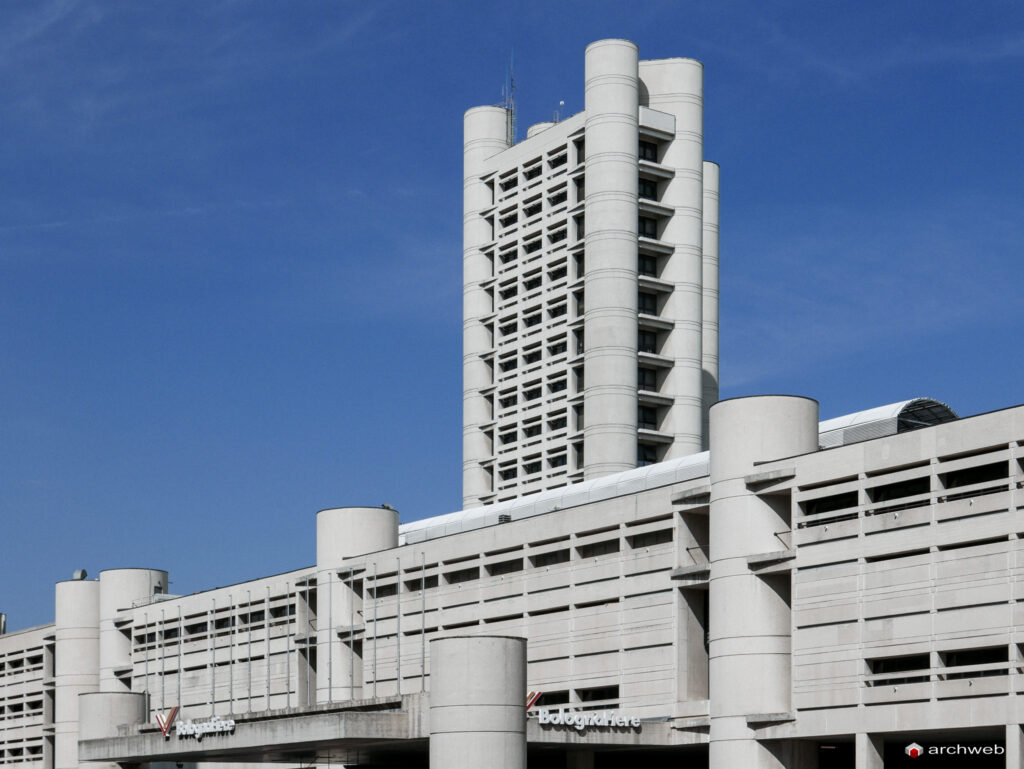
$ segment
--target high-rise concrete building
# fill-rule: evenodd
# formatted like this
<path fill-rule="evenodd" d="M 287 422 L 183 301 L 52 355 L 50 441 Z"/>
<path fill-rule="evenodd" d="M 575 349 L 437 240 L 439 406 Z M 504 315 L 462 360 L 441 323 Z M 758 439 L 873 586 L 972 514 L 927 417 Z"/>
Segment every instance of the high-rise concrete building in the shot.
<path fill-rule="evenodd" d="M 585 110 L 559 122 L 530 126 L 525 139 L 514 143 L 511 109 L 500 106 L 477 107 L 466 112 L 464 156 L 464 403 L 463 494 L 465 507 L 487 504 L 694 453 L 706 448 L 706 413 L 718 396 L 718 167 L 703 160 L 703 69 L 698 61 L 682 58 L 639 61 L 637 46 L 625 40 L 601 40 L 586 48 Z"/>

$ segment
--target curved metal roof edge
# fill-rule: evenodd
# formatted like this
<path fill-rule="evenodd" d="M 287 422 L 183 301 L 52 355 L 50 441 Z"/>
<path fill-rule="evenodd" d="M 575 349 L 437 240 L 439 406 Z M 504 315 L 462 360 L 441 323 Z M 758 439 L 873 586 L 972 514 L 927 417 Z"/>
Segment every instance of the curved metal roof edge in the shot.
<path fill-rule="evenodd" d="M 678 477 L 680 471 L 697 468 L 709 462 L 710 452 L 704 451 L 699 453 L 621 472 L 492 504 L 421 519 L 400 525 L 399 532 L 400 536 L 438 527 L 447 527 L 487 516 L 496 517 L 504 513 L 521 513 L 514 518 L 521 518 L 618 496 L 617 490 L 624 483 L 646 490 L 685 480 Z M 927 404 L 947 409 L 954 419 L 959 417 L 946 403 L 929 398 L 921 397 L 873 408 L 819 422 L 819 435 L 840 429 L 898 417 L 913 406 Z"/>
<path fill-rule="evenodd" d="M 944 408 L 956 419 L 956 413 L 945 403 L 931 398 L 919 397 L 904 401 L 880 406 L 854 413 L 833 418 L 819 423 L 819 434 L 885 419 L 897 418 L 904 412 L 916 405 L 928 404 Z"/>
<path fill-rule="evenodd" d="M 648 475 L 655 475 L 660 479 L 667 475 L 671 475 L 658 483 L 650 485 L 643 483 L 644 489 L 670 484 L 674 481 L 675 471 L 686 468 L 697 467 L 708 462 L 709 452 L 700 453 L 613 474 L 488 505 L 466 509 L 402 524 L 399 528 L 400 534 L 451 524 L 484 515 L 496 516 L 504 513 L 527 510 L 525 517 L 615 496 L 619 483 L 646 479 Z"/>

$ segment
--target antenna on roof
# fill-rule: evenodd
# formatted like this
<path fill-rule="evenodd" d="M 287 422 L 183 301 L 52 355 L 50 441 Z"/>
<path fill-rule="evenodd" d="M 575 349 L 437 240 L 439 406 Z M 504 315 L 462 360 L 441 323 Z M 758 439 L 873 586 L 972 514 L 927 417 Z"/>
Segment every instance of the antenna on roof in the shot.
<path fill-rule="evenodd" d="M 506 83 L 503 89 L 503 106 L 506 111 L 506 138 L 510 146 L 513 145 L 516 139 L 516 116 L 515 93 L 516 89 L 514 75 L 514 48 L 510 54 L 510 59 Z"/>
<path fill-rule="evenodd" d="M 564 100 L 559 100 L 559 107 L 554 111 L 553 120 L 554 123 L 558 123 L 560 120 L 561 111 L 565 104 Z"/>

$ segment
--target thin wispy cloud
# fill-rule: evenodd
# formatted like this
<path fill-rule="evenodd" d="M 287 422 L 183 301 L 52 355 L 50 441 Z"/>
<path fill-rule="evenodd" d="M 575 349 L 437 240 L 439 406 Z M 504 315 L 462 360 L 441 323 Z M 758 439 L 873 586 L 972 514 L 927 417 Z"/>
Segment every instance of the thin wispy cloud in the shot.
<path fill-rule="evenodd" d="M 1010 32 L 997 35 L 950 41 L 932 41 L 911 38 L 881 51 L 861 64 L 870 71 L 881 73 L 911 67 L 943 66 L 961 64 L 986 65 L 1024 59 L 1024 32 Z"/>
<path fill-rule="evenodd" d="M 5 63 L 23 54 L 27 46 L 45 43 L 46 36 L 52 33 L 54 27 L 67 19 L 75 10 L 77 3 L 73 0 L 51 0 L 30 4 L 25 11 L 8 20 L 0 30 L 0 50 L 7 54 L 0 54 L 0 64 Z"/>
<path fill-rule="evenodd" d="M 1012 216 L 1013 203 L 962 197 L 935 208 L 893 211 L 884 219 L 866 219 L 838 210 L 803 211 L 793 216 L 808 223 L 801 233 L 780 239 L 772 235 L 757 243 L 758 252 L 772 254 L 770 265 L 759 268 L 752 257 L 742 270 L 730 269 L 724 290 L 723 345 L 728 347 L 729 366 L 722 372 L 729 387 L 746 387 L 800 368 L 841 361 L 858 352 L 874 348 L 913 346 L 913 340 L 986 325 L 1003 317 L 991 308 L 1019 306 L 1018 287 L 1024 279 L 1024 266 L 1006 270 L 1024 237 L 1024 224 Z"/>
<path fill-rule="evenodd" d="M 138 209 L 97 216 L 15 224 L 0 224 L 0 233 L 9 232 L 30 232 L 36 230 L 46 230 L 82 227 L 98 224 L 136 222 L 165 218 L 198 217 L 225 213 L 231 211 L 274 208 L 282 206 L 282 200 L 268 200 L 254 201 L 235 201 L 228 203 L 213 203 L 161 209 Z"/>
<path fill-rule="evenodd" d="M 746 70 L 756 61 L 758 71 L 776 80 L 812 76 L 820 77 L 842 86 L 853 87 L 865 86 L 879 77 L 920 69 L 961 66 L 988 66 L 1024 60 L 1024 28 L 1009 21 L 1004 29 L 983 33 L 968 34 L 954 26 L 936 26 L 930 35 L 920 29 L 880 24 L 868 30 L 849 29 L 839 21 L 834 21 L 828 33 L 805 20 L 800 12 L 787 18 L 760 5 L 743 6 L 743 13 L 737 14 L 736 4 L 727 4 L 725 8 L 706 8 L 700 17 L 706 24 L 692 40 L 695 46 L 731 60 Z"/>
<path fill-rule="evenodd" d="M 206 108 L 222 95 L 232 96 L 238 89 L 325 55 L 345 55 L 391 7 L 386 3 L 332 5 L 331 19 L 322 24 L 300 25 L 281 31 L 271 19 L 254 14 L 248 4 L 226 3 L 190 5 L 157 8 L 157 24 L 139 3 L 115 3 L 97 9 L 68 0 L 59 0 L 30 8 L 0 26 L 0 93 L 6 100 L 5 121 L 80 133 L 126 121 L 145 121 Z M 347 66 L 357 69 L 372 66 L 372 57 L 352 57 Z M 120 36 L 119 30 L 131 30 L 131 37 Z"/>

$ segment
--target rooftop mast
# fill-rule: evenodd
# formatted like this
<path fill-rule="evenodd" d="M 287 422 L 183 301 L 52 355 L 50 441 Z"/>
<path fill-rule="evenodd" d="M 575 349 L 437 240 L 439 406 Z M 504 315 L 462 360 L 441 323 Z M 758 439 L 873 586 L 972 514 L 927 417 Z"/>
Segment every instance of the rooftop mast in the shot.
<path fill-rule="evenodd" d="M 506 84 L 503 89 L 503 106 L 506 110 L 507 130 L 507 140 L 510 146 L 516 143 L 516 117 L 515 94 L 516 89 L 514 75 L 514 48 L 510 54 L 510 60 Z"/>

